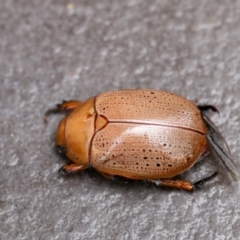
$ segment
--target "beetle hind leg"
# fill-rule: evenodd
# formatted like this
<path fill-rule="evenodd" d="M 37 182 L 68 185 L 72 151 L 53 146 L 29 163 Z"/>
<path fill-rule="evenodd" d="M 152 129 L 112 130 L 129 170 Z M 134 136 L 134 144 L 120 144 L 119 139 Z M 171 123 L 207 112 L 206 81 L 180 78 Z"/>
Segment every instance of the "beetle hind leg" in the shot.
<path fill-rule="evenodd" d="M 150 182 L 154 183 L 158 186 L 164 186 L 181 189 L 189 191 L 197 190 L 196 189 L 201 187 L 207 182 L 213 179 L 217 176 L 220 171 L 220 169 L 219 169 L 210 176 L 202 179 L 194 183 L 190 182 L 192 181 L 184 180 L 177 180 L 169 179 L 151 180 L 147 180 Z"/>
<path fill-rule="evenodd" d="M 99 171 L 98 171 L 102 176 L 109 180 L 120 183 L 128 183 L 133 181 L 134 180 L 130 179 L 123 177 L 119 176 L 106 173 Z"/>
<path fill-rule="evenodd" d="M 218 110 L 215 106 L 211 105 L 197 105 L 198 109 L 202 112 L 206 111 L 211 110 L 214 112 L 216 112 L 220 115 Z"/>
<path fill-rule="evenodd" d="M 194 189 L 199 188 L 201 188 L 206 182 L 210 181 L 216 177 L 221 170 L 221 168 L 219 169 L 210 176 L 202 179 L 198 181 L 193 184 L 194 188 Z"/>
<path fill-rule="evenodd" d="M 159 180 L 148 180 L 148 181 L 153 183 L 157 185 L 158 186 L 164 186 L 174 188 L 181 189 L 189 191 L 193 191 L 195 188 L 194 189 L 194 184 L 192 182 L 185 180 L 180 180 L 166 179 L 163 179 Z"/>

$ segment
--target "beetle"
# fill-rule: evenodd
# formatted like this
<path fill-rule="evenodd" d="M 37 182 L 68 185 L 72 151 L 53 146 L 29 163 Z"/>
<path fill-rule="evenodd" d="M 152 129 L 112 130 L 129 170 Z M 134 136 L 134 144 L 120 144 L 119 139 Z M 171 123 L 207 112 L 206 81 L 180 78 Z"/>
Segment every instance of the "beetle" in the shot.
<path fill-rule="evenodd" d="M 58 104 L 56 108 L 48 110 L 44 116 L 61 111 L 70 112 L 59 123 L 56 136 L 56 145 L 58 152 L 67 156 L 71 162 L 61 167 L 59 172 L 66 173 L 76 173 L 90 167 L 94 168 L 108 179 L 120 178 L 136 180 L 146 180 L 161 185 L 192 191 L 214 178 L 218 174 L 220 169 L 215 172 L 210 176 L 194 183 L 186 180 L 177 180 L 172 178 L 191 168 L 197 161 L 205 156 L 209 152 L 208 144 L 213 148 L 235 181 L 239 175 L 225 140 L 213 122 L 206 116 L 205 111 L 210 110 L 218 112 L 214 105 L 198 105 L 178 95 L 164 91 L 147 89 L 140 90 L 119 90 L 102 93 L 83 102 L 72 100 Z"/>

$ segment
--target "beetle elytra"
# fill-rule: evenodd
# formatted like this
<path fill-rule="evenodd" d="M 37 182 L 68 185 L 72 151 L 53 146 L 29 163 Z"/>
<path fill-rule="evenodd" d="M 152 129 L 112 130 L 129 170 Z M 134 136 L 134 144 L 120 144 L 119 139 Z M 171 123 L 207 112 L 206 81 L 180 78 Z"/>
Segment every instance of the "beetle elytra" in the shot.
<path fill-rule="evenodd" d="M 103 93 L 95 97 L 90 98 L 84 102 L 76 101 L 70 101 L 57 105 L 57 109 L 51 109 L 47 112 L 46 116 L 53 112 L 60 111 L 66 111 L 70 113 L 59 122 L 56 138 L 56 145 L 59 152 L 64 154 L 70 159 L 71 163 L 64 165 L 59 171 L 66 173 L 79 172 L 91 166 L 104 176 L 110 179 L 116 176 L 137 180 L 147 180 L 161 185 L 183 189 L 191 191 L 212 179 L 218 174 L 219 170 L 208 177 L 194 183 L 186 180 L 176 180 L 171 178 L 184 172 L 193 166 L 197 161 L 208 153 L 208 144 L 210 144 L 235 180 L 239 178 L 237 169 L 234 165 L 230 152 L 226 143 L 217 128 L 204 112 L 209 109 L 217 111 L 212 105 L 198 106 L 182 97 L 171 93 L 158 90 L 146 90 L 122 90 Z"/>

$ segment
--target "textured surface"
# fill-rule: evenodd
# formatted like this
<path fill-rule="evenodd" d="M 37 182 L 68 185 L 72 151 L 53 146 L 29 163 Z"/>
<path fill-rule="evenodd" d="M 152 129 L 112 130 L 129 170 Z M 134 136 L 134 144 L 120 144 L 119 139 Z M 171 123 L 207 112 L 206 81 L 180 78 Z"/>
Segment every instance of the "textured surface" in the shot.
<path fill-rule="evenodd" d="M 96 112 L 101 115 L 105 116 L 110 122 L 128 122 L 165 125 L 163 126 L 181 127 L 204 133 L 206 133 L 206 129 L 201 117 L 200 111 L 196 107 L 194 104 L 178 95 L 163 91 L 143 90 L 130 90 L 126 91 L 118 91 L 102 93 L 96 99 Z"/>
<path fill-rule="evenodd" d="M 172 177 L 187 170 L 199 157 L 204 151 L 206 147 L 206 137 L 192 131 L 168 127 L 158 126 L 153 126 L 138 124 L 123 124 L 109 123 L 105 128 L 98 132 L 96 134 L 93 139 L 92 146 L 91 160 L 94 167 L 110 174 L 114 174 L 128 177 L 136 179 L 152 179 Z"/>
<path fill-rule="evenodd" d="M 57 170 L 66 161 L 55 153 L 53 146 L 54 135 L 60 116 L 52 116 L 47 125 L 43 124 L 42 117 L 45 110 L 62 100 L 77 99 L 82 100 L 107 90 L 130 88 L 150 88 L 166 90 L 179 94 L 195 101 L 216 105 L 221 113 L 220 117 L 210 114 L 228 142 L 240 170 L 240 159 L 240 96 L 240 33 L 239 29 L 240 15 L 240 1 L 197 1 L 193 0 L 181 1 L 106 1 L 63 1 L 49 0 L 17 1 L 1 1 L 0 28 L 0 80 L 1 84 L 0 93 L 0 165 L 2 170 L 0 177 L 0 239 L 176 239 L 239 239 L 240 233 L 239 202 L 240 196 L 238 183 L 233 182 L 224 168 L 217 178 L 195 193 L 158 188 L 144 183 L 122 184 L 108 181 L 92 170 L 77 175 L 64 177 L 58 175 Z M 210 155 L 183 176 L 194 181 L 213 172 L 222 165 L 215 156 Z"/>

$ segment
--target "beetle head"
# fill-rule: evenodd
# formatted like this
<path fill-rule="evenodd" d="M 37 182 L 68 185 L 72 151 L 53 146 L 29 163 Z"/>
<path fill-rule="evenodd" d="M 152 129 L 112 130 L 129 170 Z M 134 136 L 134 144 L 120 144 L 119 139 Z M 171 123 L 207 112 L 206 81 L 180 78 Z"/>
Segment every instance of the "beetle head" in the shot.
<path fill-rule="evenodd" d="M 67 117 L 63 118 L 60 122 L 58 126 L 56 138 L 56 145 L 58 153 L 63 154 L 65 155 L 66 153 L 66 145 L 65 132 L 66 122 L 67 118 L 65 118 Z"/>

